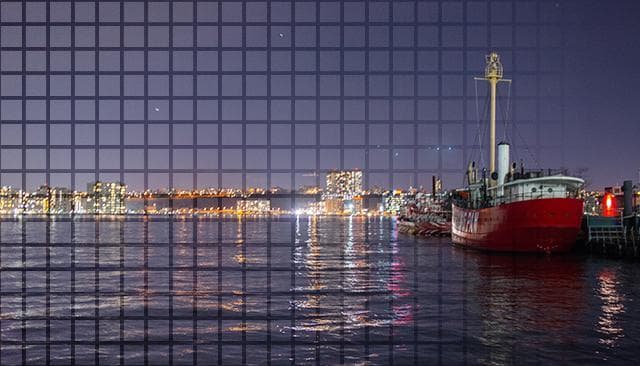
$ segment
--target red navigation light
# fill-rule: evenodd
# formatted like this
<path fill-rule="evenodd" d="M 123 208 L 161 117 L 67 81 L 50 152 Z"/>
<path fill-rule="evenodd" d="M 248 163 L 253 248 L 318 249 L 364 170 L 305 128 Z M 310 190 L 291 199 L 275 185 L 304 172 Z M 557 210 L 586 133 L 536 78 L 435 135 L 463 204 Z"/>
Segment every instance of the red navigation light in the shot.
<path fill-rule="evenodd" d="M 603 200 L 602 215 L 608 217 L 614 217 L 617 215 L 616 200 L 616 196 L 609 192 L 606 192 Z"/>

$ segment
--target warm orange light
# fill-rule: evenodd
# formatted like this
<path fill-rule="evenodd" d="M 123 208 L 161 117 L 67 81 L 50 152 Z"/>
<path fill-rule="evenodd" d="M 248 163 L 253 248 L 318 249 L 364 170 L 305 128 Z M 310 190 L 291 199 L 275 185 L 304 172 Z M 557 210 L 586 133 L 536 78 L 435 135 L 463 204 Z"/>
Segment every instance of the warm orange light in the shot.
<path fill-rule="evenodd" d="M 607 192 L 604 196 L 603 200 L 602 215 L 606 217 L 613 217 L 617 215 L 617 204 L 615 200 L 616 199 L 614 194 Z"/>

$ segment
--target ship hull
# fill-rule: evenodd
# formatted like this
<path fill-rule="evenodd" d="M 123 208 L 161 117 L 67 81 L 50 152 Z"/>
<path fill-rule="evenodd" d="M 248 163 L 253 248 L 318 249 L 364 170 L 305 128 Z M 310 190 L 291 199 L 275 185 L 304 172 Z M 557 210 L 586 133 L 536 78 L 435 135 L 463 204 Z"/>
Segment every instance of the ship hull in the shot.
<path fill-rule="evenodd" d="M 497 252 L 540 253 L 559 253 L 569 251 L 575 244 L 580 230 L 581 220 L 583 213 L 583 202 L 577 199 L 569 198 L 548 198 L 515 202 L 487 208 L 477 209 L 465 209 L 454 205 L 452 209 L 452 240 L 456 244 L 481 250 Z"/>

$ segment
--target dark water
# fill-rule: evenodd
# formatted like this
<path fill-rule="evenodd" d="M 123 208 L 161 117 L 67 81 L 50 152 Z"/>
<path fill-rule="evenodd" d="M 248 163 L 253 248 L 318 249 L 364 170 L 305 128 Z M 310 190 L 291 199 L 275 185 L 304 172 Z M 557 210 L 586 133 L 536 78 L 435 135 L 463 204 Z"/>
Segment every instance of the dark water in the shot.
<path fill-rule="evenodd" d="M 550 364 L 611 362 L 620 364 L 634 362 L 640 342 L 640 285 L 639 264 L 571 255 L 555 257 L 497 256 L 454 248 L 446 239 L 418 239 L 398 234 L 393 220 L 374 218 L 291 218 L 279 219 L 169 220 L 160 218 L 95 221 L 65 220 L 0 221 L 1 244 L 0 309 L 0 364 L 194 364 L 392 364 Z"/>

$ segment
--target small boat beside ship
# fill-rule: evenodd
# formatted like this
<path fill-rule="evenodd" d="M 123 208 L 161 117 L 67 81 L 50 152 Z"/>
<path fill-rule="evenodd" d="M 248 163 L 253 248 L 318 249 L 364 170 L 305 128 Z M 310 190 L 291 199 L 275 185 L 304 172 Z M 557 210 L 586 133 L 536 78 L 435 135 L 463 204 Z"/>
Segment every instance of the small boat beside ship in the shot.
<path fill-rule="evenodd" d="M 408 234 L 424 236 L 451 236 L 451 194 L 442 191 L 442 181 L 433 175 L 432 180 L 432 193 L 418 192 L 406 201 L 397 219 L 399 232 Z"/>
<path fill-rule="evenodd" d="M 398 217 L 398 230 L 403 233 L 424 236 L 447 236 L 451 235 L 451 212 L 441 211 L 420 211 L 416 209 L 408 208 L 406 212 Z"/>

